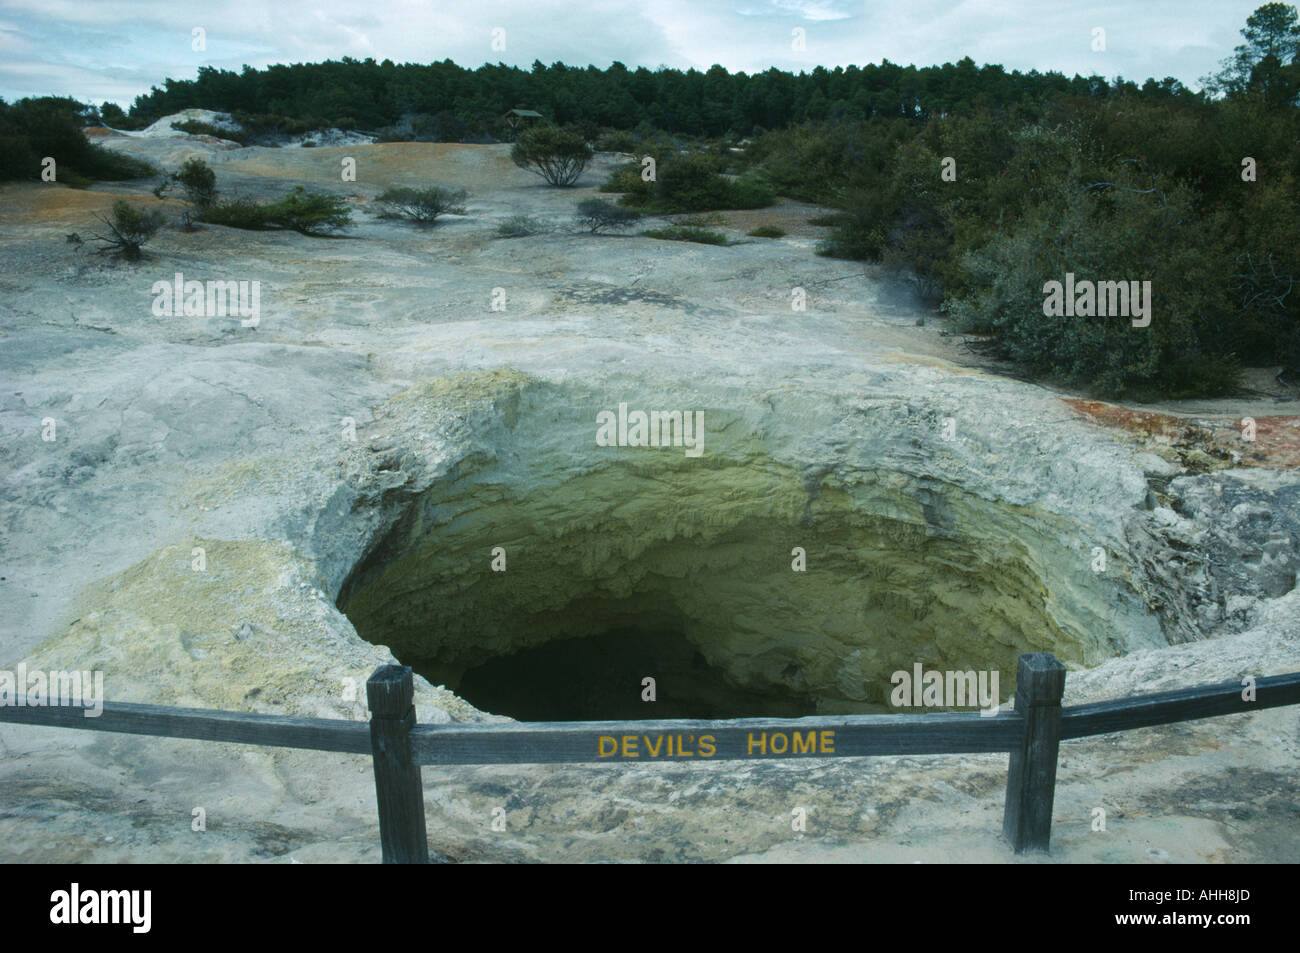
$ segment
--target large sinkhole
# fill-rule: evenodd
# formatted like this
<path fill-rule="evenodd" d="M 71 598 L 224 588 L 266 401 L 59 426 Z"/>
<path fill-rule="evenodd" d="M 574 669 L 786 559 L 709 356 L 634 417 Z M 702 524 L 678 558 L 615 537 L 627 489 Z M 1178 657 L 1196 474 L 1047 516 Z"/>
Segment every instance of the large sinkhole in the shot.
<path fill-rule="evenodd" d="M 1087 571 L 1088 534 L 1056 515 L 990 501 L 957 487 L 889 471 L 810 475 L 753 452 L 737 460 L 627 450 L 617 459 L 543 475 L 494 460 L 475 466 L 469 462 L 404 505 L 399 516 L 346 581 L 338 602 L 364 638 L 389 647 L 399 660 L 483 710 L 536 721 L 694 717 L 788 716 L 890 711 L 891 673 L 915 669 L 998 671 L 1003 700 L 1013 691 L 1017 655 L 1047 649 L 1063 660 L 1093 663 L 1116 653 L 1116 614 L 1134 612 L 1122 586 Z"/>

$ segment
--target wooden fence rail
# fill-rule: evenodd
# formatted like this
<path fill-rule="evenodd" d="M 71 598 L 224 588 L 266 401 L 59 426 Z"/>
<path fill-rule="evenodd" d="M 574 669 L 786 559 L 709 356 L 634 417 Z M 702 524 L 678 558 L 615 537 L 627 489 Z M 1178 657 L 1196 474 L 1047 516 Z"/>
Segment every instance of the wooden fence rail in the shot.
<path fill-rule="evenodd" d="M 79 707 L 0 705 L 0 722 L 372 755 L 384 863 L 424 863 L 429 860 L 420 766 L 474 764 L 673 762 L 683 764 L 730 760 L 1006 752 L 1010 755 L 1002 831 L 1016 853 L 1048 849 L 1059 745 L 1064 740 L 1300 703 L 1300 672 L 1256 678 L 1251 699 L 1242 683 L 1230 682 L 1062 708 L 1065 667 L 1048 652 L 1019 656 L 1014 710 L 987 716 L 980 713 L 822 716 L 805 718 L 489 724 L 485 725 L 419 725 L 415 718 L 412 669 L 404 666 L 380 666 L 367 682 L 370 723 L 107 702 L 95 718 Z"/>

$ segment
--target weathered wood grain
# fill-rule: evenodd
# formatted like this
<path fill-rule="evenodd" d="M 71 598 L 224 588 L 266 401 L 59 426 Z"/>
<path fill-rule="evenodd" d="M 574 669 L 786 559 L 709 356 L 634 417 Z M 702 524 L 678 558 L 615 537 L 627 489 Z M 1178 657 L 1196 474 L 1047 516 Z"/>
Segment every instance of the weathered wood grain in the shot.
<path fill-rule="evenodd" d="M 367 682 L 367 699 L 372 716 L 370 726 L 383 862 L 387 864 L 428 863 L 428 849 L 420 767 L 412 759 L 410 734 L 415 725 L 415 717 L 412 668 L 406 666 L 386 665 L 376 669 Z"/>
<path fill-rule="evenodd" d="M 666 761 L 681 763 L 763 758 L 850 757 L 885 755 L 1007 752 L 1020 736 L 1019 716 L 1012 712 L 986 717 L 977 712 L 898 716 L 887 715 L 833 716 L 783 719 L 684 720 L 417 726 L 411 736 L 414 760 L 423 765 L 584 762 L 607 763 Z"/>
<path fill-rule="evenodd" d="M 1066 669 L 1051 653 L 1030 653 L 1019 656 L 1014 710 L 1022 716 L 1023 734 L 1011 749 L 1004 812 L 1004 835 L 1017 853 L 1048 850 L 1062 717 L 1060 702 L 1064 689 Z"/>
<path fill-rule="evenodd" d="M 1065 740 L 1151 726 L 1253 711 L 1300 703 L 1300 672 L 1281 675 L 1261 677 L 1256 680 L 1256 697 L 1254 701 L 1243 701 L 1243 685 L 1238 681 L 1141 695 L 1129 698 L 1064 708 L 1061 736 Z"/>
<path fill-rule="evenodd" d="M 96 717 L 86 717 L 84 708 L 68 706 L 0 706 L 0 722 L 200 740 L 366 754 L 371 750 L 369 726 L 363 722 L 185 708 L 104 701 L 102 713 Z"/>

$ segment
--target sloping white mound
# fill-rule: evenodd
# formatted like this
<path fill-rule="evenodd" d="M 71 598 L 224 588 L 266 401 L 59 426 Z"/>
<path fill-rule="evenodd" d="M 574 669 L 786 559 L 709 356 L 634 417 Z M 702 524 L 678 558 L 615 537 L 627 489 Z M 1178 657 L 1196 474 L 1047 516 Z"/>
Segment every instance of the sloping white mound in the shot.
<path fill-rule="evenodd" d="M 170 138 L 186 136 L 185 132 L 174 128 L 174 124 L 192 121 L 207 123 L 218 129 L 226 131 L 239 131 L 240 125 L 232 120 L 229 114 L 203 109 L 192 108 L 163 117 L 142 130 L 125 134 L 133 136 L 151 138 Z"/>

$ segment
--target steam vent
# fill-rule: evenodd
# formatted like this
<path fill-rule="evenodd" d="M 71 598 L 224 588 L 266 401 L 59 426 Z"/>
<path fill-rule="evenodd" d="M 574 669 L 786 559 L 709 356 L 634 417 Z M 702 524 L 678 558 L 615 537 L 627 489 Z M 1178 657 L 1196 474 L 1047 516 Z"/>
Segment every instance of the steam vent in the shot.
<path fill-rule="evenodd" d="M 173 169 L 202 156 L 224 194 L 276 200 L 298 184 L 345 199 L 355 218 L 343 239 L 208 224 L 160 229 L 139 262 L 117 262 L 72 242 L 121 196 L 181 218 L 182 200 L 138 184 L 4 183 L 0 207 L 3 463 L 0 670 L 101 672 L 107 701 L 330 720 L 354 726 L 369 746 L 367 680 L 381 665 L 411 666 L 417 723 L 464 732 L 536 722 L 619 721 L 633 742 L 663 719 L 944 717 L 978 704 L 896 704 L 895 672 L 983 672 L 1004 715 L 1015 696 L 1018 656 L 1049 651 L 1066 666 L 1066 706 L 1299 671 L 1300 401 L 1271 395 L 1122 407 L 1024 380 L 964 347 L 909 285 L 872 265 L 814 255 L 828 209 L 783 198 L 766 208 L 725 212 L 723 245 L 578 231 L 573 211 L 627 159 L 600 152 L 573 188 L 553 188 L 510 160 L 511 144 L 344 141 L 278 149 L 159 130 L 100 134 L 104 147 Z M 610 758 L 583 763 L 426 764 L 421 771 L 429 856 L 444 861 L 1023 861 L 1002 836 L 1008 752 L 840 757 L 821 741 L 795 758 Z M 8 862 L 377 862 L 382 858 L 373 757 L 363 754 L 0 723 L 0 858 Z M 1297 709 L 1277 708 L 1062 742 L 1047 862 L 1300 861 Z M 258 319 L 154 309 L 156 292 L 190 281 L 260 282 Z M 464 209 L 423 228 L 375 212 L 379 193 L 429 180 L 468 192 Z M 519 214 L 547 230 L 501 237 Z M 340 161 L 356 158 L 357 180 L 339 182 Z M 1104 836 L 1090 826 L 1098 805 L 1109 815 Z M 765 223 L 784 236 L 750 238 Z"/>

